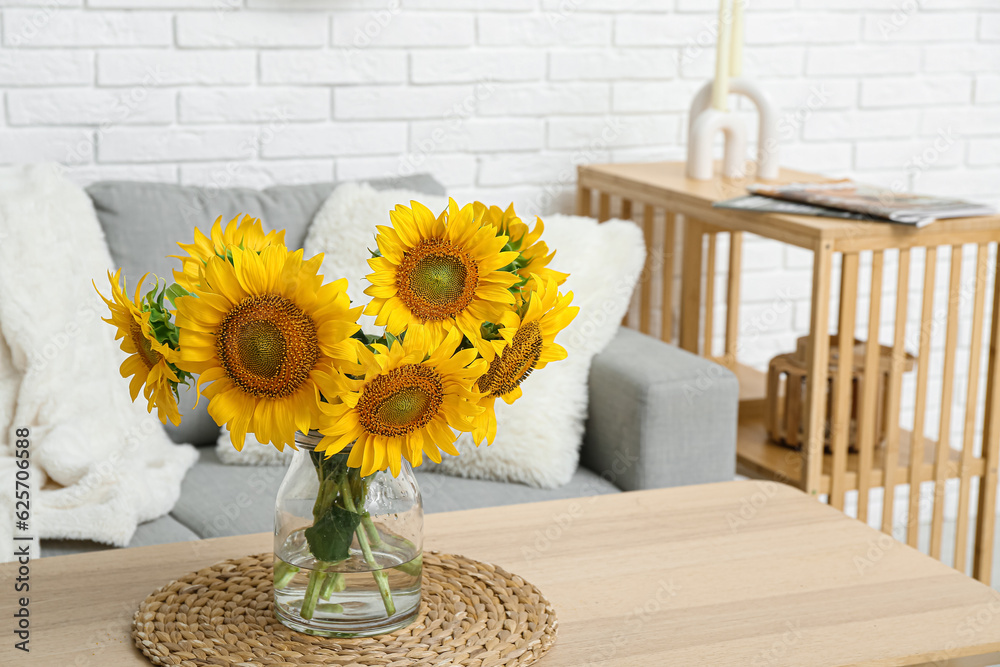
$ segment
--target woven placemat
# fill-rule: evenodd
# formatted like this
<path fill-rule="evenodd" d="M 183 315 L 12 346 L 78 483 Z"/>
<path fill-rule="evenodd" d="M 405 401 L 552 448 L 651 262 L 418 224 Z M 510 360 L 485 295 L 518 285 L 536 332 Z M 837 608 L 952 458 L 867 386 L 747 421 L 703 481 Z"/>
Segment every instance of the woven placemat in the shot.
<path fill-rule="evenodd" d="M 314 637 L 285 628 L 273 614 L 272 554 L 268 553 L 224 561 L 196 572 L 192 572 L 154 592 L 141 603 L 132 623 L 136 647 L 156 665 L 246 667 L 250 665 L 403 666 L 456 665 L 466 667 L 518 667 L 533 664 L 550 649 L 556 638 L 557 620 L 550 603 L 533 585 L 499 567 L 457 555 L 424 552 L 421 608 L 417 620 L 406 628 L 382 636 L 359 639 L 337 639 Z"/>

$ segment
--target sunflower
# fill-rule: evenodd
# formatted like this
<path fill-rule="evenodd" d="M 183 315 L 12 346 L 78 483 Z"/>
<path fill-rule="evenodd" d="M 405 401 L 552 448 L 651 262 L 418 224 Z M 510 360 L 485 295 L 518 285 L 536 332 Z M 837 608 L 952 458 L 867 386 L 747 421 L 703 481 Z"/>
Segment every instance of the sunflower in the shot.
<path fill-rule="evenodd" d="M 570 306 L 573 296 L 572 291 L 564 295 L 558 293 L 556 281 L 551 278 L 546 284 L 537 274 L 529 280 L 527 301 L 520 311 L 510 311 L 501 318 L 499 333 L 504 343 L 484 374 L 477 380 L 476 387 L 483 395 L 479 404 L 484 410 L 476 419 L 473 431 L 473 439 L 477 444 L 485 440 L 491 445 L 496 435 L 495 399 L 499 397 L 510 405 L 522 395 L 521 383 L 535 370 L 543 368 L 550 362 L 566 358 L 567 350 L 554 342 L 556 335 L 576 317 L 579 307 Z"/>
<path fill-rule="evenodd" d="M 194 242 L 190 244 L 177 243 L 189 256 L 173 256 L 181 261 L 183 267 L 180 271 L 174 270 L 174 279 L 179 285 L 189 291 L 194 291 L 199 285 L 200 274 L 209 259 L 217 256 L 225 258 L 229 247 L 234 246 L 260 253 L 266 247 L 274 245 L 284 245 L 285 231 L 264 233 L 260 219 L 256 219 L 244 214 L 242 221 L 238 214 L 222 229 L 222 216 L 218 217 L 210 231 L 210 237 L 206 237 L 197 227 L 194 232 Z"/>
<path fill-rule="evenodd" d="M 229 426 L 235 448 L 241 450 L 248 431 L 282 451 L 285 444 L 294 445 L 295 430 L 308 431 L 319 419 L 319 396 L 314 376 L 321 371 L 331 372 L 335 363 L 357 363 L 357 341 L 348 338 L 360 329 L 356 321 L 362 308 L 351 308 L 346 292 L 347 281 L 343 279 L 324 285 L 318 272 L 323 254 L 304 262 L 302 249 L 291 253 L 283 246 L 271 245 L 259 253 L 230 246 L 231 262 L 220 256 L 209 257 L 193 294 L 176 299 L 181 355 L 179 366 L 184 370 L 200 375 L 197 388 L 210 400 L 208 410 L 217 423 Z"/>
<path fill-rule="evenodd" d="M 373 345 L 374 352 L 362 346 L 359 354 L 360 368 L 356 378 L 341 372 L 319 378 L 324 396 L 340 396 L 340 401 L 322 404 L 321 409 L 325 415 L 320 431 L 325 436 L 316 449 L 332 456 L 354 442 L 348 460 L 348 466 L 361 468 L 360 475 L 366 476 L 377 470 L 389 468 L 394 476 L 400 473 L 402 456 L 416 466 L 421 465 L 423 453 L 436 462 L 441 462 L 440 450 L 458 456 L 454 443 L 457 436 L 453 430 L 471 431 L 474 418 L 482 411 L 477 405 L 479 394 L 472 389 L 478 377 L 486 370 L 486 364 L 473 349 L 457 350 L 463 335 L 454 328 L 442 339 L 435 339 L 425 329 L 408 330 L 404 339 L 390 340 L 390 346 Z"/>
<path fill-rule="evenodd" d="M 555 256 L 555 250 L 550 253 L 546 243 L 540 239 L 544 231 L 544 223 L 536 216 L 535 226 L 531 229 L 516 214 L 511 203 L 505 211 L 496 206 L 487 206 L 480 202 L 474 202 L 474 209 L 476 218 L 493 227 L 498 235 L 508 236 L 508 248 L 518 251 L 520 256 L 515 261 L 514 270 L 525 282 L 533 275 L 538 275 L 546 282 L 552 278 L 560 286 L 568 278 L 568 274 L 549 269 L 548 265 Z"/>
<path fill-rule="evenodd" d="M 165 425 L 168 418 L 175 425 L 179 425 L 181 420 L 175 394 L 175 387 L 180 380 L 172 364 L 178 361 L 178 353 L 167 345 L 156 341 L 150 321 L 151 312 L 144 312 L 141 303 L 142 286 L 149 273 L 140 278 L 133 301 L 126 294 L 127 286 L 121 280 L 121 269 L 114 273 L 108 272 L 112 295 L 110 300 L 98 292 L 111 311 L 111 318 L 102 320 L 117 328 L 115 339 L 123 339 L 119 347 L 130 356 L 119 366 L 122 378 L 132 377 L 129 387 L 132 400 L 136 400 L 141 389 L 147 401 L 147 410 L 151 413 L 156 406 L 159 420 Z"/>
<path fill-rule="evenodd" d="M 494 227 L 477 223 L 472 204 L 459 209 L 454 200 L 450 200 L 447 212 L 436 218 L 427 208 L 417 202 L 411 202 L 412 209 L 401 205 L 389 214 L 393 227 L 379 226 L 376 239 L 381 255 L 368 261 L 374 272 L 367 277 L 371 284 L 364 292 L 372 298 L 364 313 L 376 316 L 376 324 L 387 328 L 391 334 L 423 328 L 436 340 L 455 326 L 474 343 L 481 337 L 480 327 L 484 321 L 495 322 L 516 302 L 510 288 L 520 281 L 518 276 L 502 269 L 517 258 L 517 252 L 503 250 L 508 237 L 495 234 Z"/>

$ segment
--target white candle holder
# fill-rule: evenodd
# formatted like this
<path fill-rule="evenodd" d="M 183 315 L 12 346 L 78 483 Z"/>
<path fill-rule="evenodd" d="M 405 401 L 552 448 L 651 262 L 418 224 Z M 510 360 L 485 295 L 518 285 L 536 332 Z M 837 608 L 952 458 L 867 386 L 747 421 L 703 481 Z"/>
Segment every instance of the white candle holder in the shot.
<path fill-rule="evenodd" d="M 746 155 L 747 133 L 743 119 L 731 111 L 721 111 L 711 108 L 713 82 L 707 82 L 694 97 L 689 112 L 689 131 L 687 161 L 687 173 L 690 178 L 698 180 L 710 180 L 713 176 L 713 147 L 714 138 L 720 130 L 725 134 L 723 165 L 723 176 L 730 178 L 744 176 Z M 768 97 L 758 85 L 744 77 L 734 77 L 729 82 L 729 92 L 746 97 L 753 102 L 757 110 L 759 121 L 757 159 L 757 177 L 764 179 L 776 179 L 779 172 L 778 149 L 778 117 L 774 106 Z"/>
<path fill-rule="evenodd" d="M 742 119 L 732 111 L 720 111 L 711 107 L 713 88 L 713 82 L 709 81 L 695 95 L 690 108 L 687 165 L 687 177 L 698 180 L 710 180 L 713 176 L 713 139 L 721 130 L 724 134 L 723 175 L 728 178 L 737 178 L 745 175 L 747 132 Z M 747 78 L 736 77 L 729 80 L 729 92 L 747 97 L 753 102 L 757 110 L 759 121 L 757 158 L 757 177 L 768 180 L 777 178 L 779 173 L 778 148 L 778 117 L 774 106 L 761 88 Z"/>

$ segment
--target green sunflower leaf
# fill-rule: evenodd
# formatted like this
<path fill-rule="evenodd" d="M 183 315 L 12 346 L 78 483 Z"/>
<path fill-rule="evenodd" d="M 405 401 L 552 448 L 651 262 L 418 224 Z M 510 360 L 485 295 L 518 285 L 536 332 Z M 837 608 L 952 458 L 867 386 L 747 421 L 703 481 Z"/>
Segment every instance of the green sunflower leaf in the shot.
<path fill-rule="evenodd" d="M 499 330 L 499 326 L 491 322 L 485 321 L 481 323 L 481 335 L 486 340 L 495 340 L 500 338 Z"/>
<path fill-rule="evenodd" d="M 165 291 L 165 293 L 171 304 L 175 309 L 176 307 L 175 300 L 183 296 L 189 296 L 192 294 L 179 285 L 175 283 L 169 286 Z"/>
<path fill-rule="evenodd" d="M 317 559 L 327 562 L 340 562 L 350 557 L 350 546 L 355 532 L 361 521 L 361 515 L 332 504 L 315 522 L 314 525 L 304 531 L 311 552 Z"/>
<path fill-rule="evenodd" d="M 503 252 L 510 251 L 516 251 L 520 252 L 523 241 L 523 237 L 515 240 L 508 239 L 508 242 L 502 250 Z"/>

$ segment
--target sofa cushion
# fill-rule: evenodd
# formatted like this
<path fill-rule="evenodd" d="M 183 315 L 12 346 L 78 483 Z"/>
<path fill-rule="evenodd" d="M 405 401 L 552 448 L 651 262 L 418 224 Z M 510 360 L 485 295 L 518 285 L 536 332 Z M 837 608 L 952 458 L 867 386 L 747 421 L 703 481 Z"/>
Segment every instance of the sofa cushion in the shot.
<path fill-rule="evenodd" d="M 739 383 L 731 371 L 708 359 L 690 353 L 634 330 L 622 327 L 613 341 L 595 358 L 590 370 L 588 384 L 590 399 L 581 464 L 593 470 L 606 471 L 618 487 L 627 491 L 732 480 L 735 473 L 736 443 L 739 403 Z"/>
<path fill-rule="evenodd" d="M 177 542 L 198 540 L 199 536 L 171 516 L 167 515 L 151 521 L 139 524 L 128 546 L 147 546 Z M 86 540 L 41 540 L 41 557 L 47 557 L 104 550 L 113 548 L 112 546 Z"/>
<path fill-rule="evenodd" d="M 178 254 L 178 242 L 191 242 L 195 226 L 207 232 L 216 218 L 222 216 L 224 223 L 241 212 L 261 219 L 266 229 L 286 229 L 286 244 L 291 248 L 301 248 L 312 219 L 337 184 L 331 182 L 301 185 L 276 186 L 260 190 L 244 188 L 211 188 L 159 183 L 105 181 L 92 184 L 85 189 L 93 202 L 113 259 L 121 267 L 130 284 L 147 272 L 169 279 L 178 262 L 168 256 Z M 443 186 L 427 174 L 408 177 L 376 180 L 370 183 L 377 189 L 406 188 L 429 194 L 443 194 Z"/>
<path fill-rule="evenodd" d="M 207 232 L 216 218 L 221 215 L 224 222 L 241 213 L 261 218 L 265 229 L 286 229 L 285 242 L 291 248 L 301 248 L 312 219 L 335 187 L 335 182 L 272 187 L 261 190 L 242 188 L 209 188 L 160 183 L 105 181 L 92 184 L 85 189 L 92 200 L 115 264 L 121 266 L 131 291 L 138 279 L 148 272 L 172 282 L 172 270 L 180 264 L 169 256 L 180 253 L 177 242 L 192 242 L 195 226 Z M 181 391 L 180 409 L 184 420 L 178 428 L 170 424 L 166 428 L 173 441 L 205 445 L 214 444 L 220 431 L 207 412 L 207 401 L 202 401 L 197 410 L 193 408 L 196 396 L 194 390 Z M 377 189 L 405 188 L 427 194 L 444 194 L 444 187 L 429 175 L 419 174 L 414 176 L 381 179 L 370 182 Z"/>
<path fill-rule="evenodd" d="M 447 474 L 419 471 L 417 475 L 426 512 L 431 513 L 483 508 L 488 507 L 601 495 L 621 492 L 614 484 L 584 467 L 578 467 L 567 484 L 553 489 L 531 487 L 523 484 L 455 477 Z"/>
<path fill-rule="evenodd" d="M 463 433 L 455 444 L 461 456 L 444 458 L 439 466 L 442 471 L 464 477 L 526 483 L 536 487 L 553 488 L 571 482 L 579 466 L 579 453 L 588 406 L 588 373 L 592 359 L 616 336 L 621 320 L 628 311 L 633 291 L 646 260 L 646 251 L 641 230 L 631 221 L 613 220 L 598 224 L 596 219 L 574 216 L 553 215 L 545 219 L 542 239 L 556 255 L 549 267 L 570 274 L 560 292 L 573 294 L 572 306 L 579 308 L 579 314 L 555 337 L 555 342 L 565 348 L 567 357 L 533 372 L 529 380 L 520 385 L 524 395 L 512 405 L 498 399 L 495 403 L 497 434 L 491 446 L 477 446 L 471 434 Z"/>
<path fill-rule="evenodd" d="M 183 482 L 181 496 L 171 513 L 172 517 L 203 538 L 217 537 L 262 532 L 273 530 L 274 498 L 286 471 L 284 466 L 237 466 L 221 464 L 214 449 L 201 448 L 199 461 L 188 473 Z M 569 483 L 556 489 L 538 489 L 519 484 L 460 478 L 428 472 L 417 472 L 426 513 L 430 513 L 615 493 L 619 491 L 612 483 L 584 468 L 579 468 Z"/>

